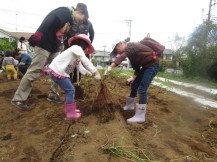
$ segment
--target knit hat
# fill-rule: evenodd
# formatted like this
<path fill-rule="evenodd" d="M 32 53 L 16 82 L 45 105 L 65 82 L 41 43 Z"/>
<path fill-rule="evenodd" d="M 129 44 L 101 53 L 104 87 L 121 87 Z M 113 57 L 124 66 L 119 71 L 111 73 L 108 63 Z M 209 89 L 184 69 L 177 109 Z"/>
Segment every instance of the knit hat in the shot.
<path fill-rule="evenodd" d="M 86 34 L 79 34 L 77 35 L 76 35 L 72 37 L 68 40 L 68 45 L 71 46 L 73 41 L 77 39 L 81 39 L 85 41 L 88 45 L 87 49 L 83 52 L 85 52 L 85 54 L 90 54 L 94 52 L 94 47 L 93 47 L 89 38 Z"/>

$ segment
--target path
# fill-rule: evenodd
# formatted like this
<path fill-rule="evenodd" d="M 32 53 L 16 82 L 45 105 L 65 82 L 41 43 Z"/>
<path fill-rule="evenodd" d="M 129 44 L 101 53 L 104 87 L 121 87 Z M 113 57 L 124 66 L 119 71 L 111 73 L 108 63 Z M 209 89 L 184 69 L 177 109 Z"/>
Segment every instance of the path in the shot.
<path fill-rule="evenodd" d="M 199 103 L 205 108 L 211 107 L 213 108 L 217 108 L 217 101 L 213 99 L 211 99 L 200 94 L 201 95 L 194 93 L 196 92 L 191 92 L 174 87 L 165 85 L 164 83 L 168 83 L 166 82 L 172 83 L 175 85 L 180 85 L 178 86 L 193 88 L 210 94 L 211 95 L 217 95 L 217 89 L 213 89 L 209 88 L 199 85 L 187 83 L 182 82 L 168 79 L 160 77 L 156 77 L 152 84 L 166 89 L 177 94 L 188 97 L 192 98 L 195 102 Z"/>

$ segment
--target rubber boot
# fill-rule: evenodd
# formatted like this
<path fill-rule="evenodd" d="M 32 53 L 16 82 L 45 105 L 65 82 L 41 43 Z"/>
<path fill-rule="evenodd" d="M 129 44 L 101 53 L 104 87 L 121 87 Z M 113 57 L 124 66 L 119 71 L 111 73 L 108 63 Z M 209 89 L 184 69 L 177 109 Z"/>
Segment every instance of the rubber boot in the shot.
<path fill-rule="evenodd" d="M 81 114 L 82 113 L 77 113 L 76 110 L 76 103 L 72 103 L 74 104 L 65 104 L 66 108 L 66 119 L 75 119 L 80 118 Z"/>
<path fill-rule="evenodd" d="M 135 98 L 129 97 L 127 97 L 126 101 L 126 105 L 122 108 L 125 110 L 134 110 L 134 104 Z"/>
<path fill-rule="evenodd" d="M 137 104 L 136 106 L 136 110 L 135 114 L 132 118 L 128 119 L 127 118 L 127 123 L 138 123 L 136 122 L 140 123 L 145 122 L 146 108 L 146 104 Z"/>
<path fill-rule="evenodd" d="M 65 109 L 64 112 L 66 115 L 67 111 L 66 104 L 64 100 Z M 80 113 L 80 110 L 79 109 L 75 109 L 76 112 L 79 113 Z M 75 106 L 76 108 L 76 102 L 74 102 Z"/>

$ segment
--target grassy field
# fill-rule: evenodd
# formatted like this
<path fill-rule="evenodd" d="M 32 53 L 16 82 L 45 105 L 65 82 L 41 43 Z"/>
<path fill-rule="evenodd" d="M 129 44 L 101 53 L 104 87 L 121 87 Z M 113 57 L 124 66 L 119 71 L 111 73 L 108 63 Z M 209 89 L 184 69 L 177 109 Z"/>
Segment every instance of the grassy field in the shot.
<path fill-rule="evenodd" d="M 173 80 L 180 81 L 188 83 L 198 84 L 204 86 L 211 88 L 217 89 L 217 83 L 216 81 L 212 81 L 208 79 L 198 78 L 200 77 L 194 78 L 186 78 L 181 75 L 165 73 L 166 72 L 160 72 L 156 75 L 159 77 L 161 77 Z M 127 78 L 133 75 L 134 71 L 132 70 L 122 70 L 119 68 L 113 68 L 112 71 L 112 75 L 116 76 L 117 77 L 125 77 Z M 102 73 L 100 74 L 104 74 L 105 69 L 99 69 L 99 71 Z"/>
<path fill-rule="evenodd" d="M 198 78 L 186 78 L 180 75 L 172 74 L 165 73 L 163 72 L 159 72 L 157 75 L 157 76 L 173 80 L 181 81 L 183 82 L 197 84 L 211 88 L 212 88 L 216 89 L 217 87 L 217 82 L 215 81 L 210 81 L 212 80 L 196 77 Z"/>

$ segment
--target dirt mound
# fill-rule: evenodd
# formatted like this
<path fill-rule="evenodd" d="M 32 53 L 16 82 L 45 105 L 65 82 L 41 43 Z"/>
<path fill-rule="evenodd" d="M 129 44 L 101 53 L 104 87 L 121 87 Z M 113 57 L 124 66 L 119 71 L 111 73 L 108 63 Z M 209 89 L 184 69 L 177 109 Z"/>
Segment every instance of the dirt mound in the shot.
<path fill-rule="evenodd" d="M 29 112 L 22 112 L 9 103 L 20 81 L 11 81 L 9 82 L 0 76 L 0 134 L 0 157 L 2 162 L 15 161 L 27 162 L 31 161 L 36 162 L 41 161 L 45 162 L 68 161 L 82 162 L 89 161 L 112 161 L 119 162 L 131 160 L 138 161 L 150 160 L 169 161 L 216 161 L 217 157 L 217 110 L 211 108 L 205 109 L 187 98 L 176 95 L 158 87 L 150 86 L 148 93 L 148 106 L 146 118 L 146 122 L 141 124 L 127 124 L 126 119 L 134 116 L 134 111 L 123 111 L 125 100 L 129 93 L 129 86 L 125 86 L 125 79 L 121 78 L 108 78 L 101 83 L 91 79 L 83 78 L 81 83 L 76 86 L 76 97 L 77 107 L 82 111 L 82 117 L 74 121 L 68 121 L 64 120 L 64 105 L 50 102 L 46 100 L 49 89 L 50 83 L 49 77 L 41 77 L 34 83 L 34 87 L 28 102 L 34 109 Z M 64 94 L 60 93 L 63 98 Z"/>

